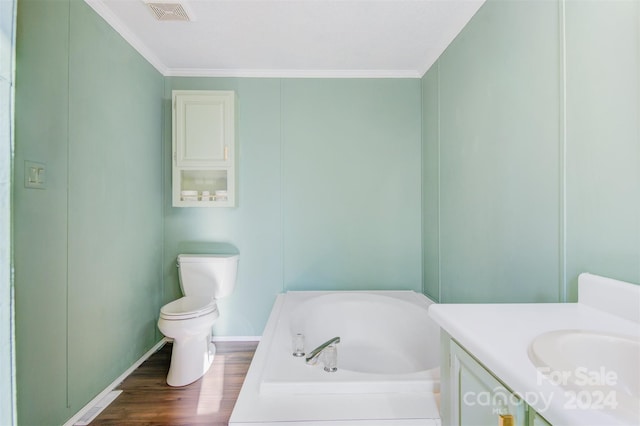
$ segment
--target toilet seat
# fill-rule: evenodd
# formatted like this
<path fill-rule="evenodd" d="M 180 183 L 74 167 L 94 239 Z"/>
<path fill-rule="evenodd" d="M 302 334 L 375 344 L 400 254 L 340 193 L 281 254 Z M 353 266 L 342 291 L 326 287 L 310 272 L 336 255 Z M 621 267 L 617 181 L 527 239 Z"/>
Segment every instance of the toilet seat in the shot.
<path fill-rule="evenodd" d="M 211 299 L 203 297 L 189 296 L 185 296 L 163 306 L 160 313 L 160 317 L 169 320 L 177 320 L 194 318 L 210 314 L 218 311 L 215 299 Z"/>

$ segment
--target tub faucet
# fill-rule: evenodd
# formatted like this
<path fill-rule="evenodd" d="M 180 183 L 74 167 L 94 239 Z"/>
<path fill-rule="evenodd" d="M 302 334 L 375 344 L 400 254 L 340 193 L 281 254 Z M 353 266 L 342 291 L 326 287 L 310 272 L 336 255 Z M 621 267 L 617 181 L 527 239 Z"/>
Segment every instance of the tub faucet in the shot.
<path fill-rule="evenodd" d="M 315 365 L 317 363 L 320 356 L 327 348 L 331 347 L 335 349 L 335 344 L 340 343 L 340 338 L 341 337 L 337 336 L 325 342 L 313 350 L 305 359 L 306 363 L 311 365 Z M 329 367 L 325 365 L 325 370 L 333 372 L 338 369 L 334 366 Z M 335 357 L 335 352 L 333 352 L 333 353 Z M 335 359 L 334 362 L 335 365 Z"/>

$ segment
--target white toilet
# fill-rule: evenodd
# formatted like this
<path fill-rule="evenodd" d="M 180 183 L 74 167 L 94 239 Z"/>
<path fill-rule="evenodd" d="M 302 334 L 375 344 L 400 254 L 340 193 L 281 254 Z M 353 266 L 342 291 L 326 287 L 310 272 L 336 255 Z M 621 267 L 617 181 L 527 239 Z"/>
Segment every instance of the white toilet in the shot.
<path fill-rule="evenodd" d="M 212 326 L 219 315 L 216 300 L 231 294 L 236 282 L 238 255 L 198 255 L 180 254 L 178 258 L 179 282 L 184 297 L 164 305 L 161 309 L 158 328 L 165 336 L 173 339 L 172 357 L 166 382 L 171 386 L 183 386 L 194 382 L 207 372 L 215 356 L 215 346 L 211 341 Z"/>

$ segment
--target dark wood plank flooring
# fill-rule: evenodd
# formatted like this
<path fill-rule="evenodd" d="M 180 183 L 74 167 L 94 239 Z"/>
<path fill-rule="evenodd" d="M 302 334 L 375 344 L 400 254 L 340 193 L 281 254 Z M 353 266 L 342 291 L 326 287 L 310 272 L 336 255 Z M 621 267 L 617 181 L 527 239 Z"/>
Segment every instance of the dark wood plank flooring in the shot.
<path fill-rule="evenodd" d="M 124 392 L 94 420 L 90 425 L 192 425 L 196 424 L 227 425 L 241 387 L 257 346 L 258 342 L 216 342 L 217 352 L 212 365 L 207 374 L 197 381 L 185 387 L 173 388 L 165 383 L 170 361 L 172 345 L 168 343 L 148 359 L 128 377 L 122 383 L 117 389 Z"/>

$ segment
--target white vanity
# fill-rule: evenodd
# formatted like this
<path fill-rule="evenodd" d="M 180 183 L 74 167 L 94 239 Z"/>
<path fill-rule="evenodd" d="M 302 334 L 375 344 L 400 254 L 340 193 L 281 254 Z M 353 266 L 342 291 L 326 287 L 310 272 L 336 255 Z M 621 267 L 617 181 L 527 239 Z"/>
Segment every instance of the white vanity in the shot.
<path fill-rule="evenodd" d="M 579 281 L 579 303 L 527 304 L 437 304 L 430 308 L 429 314 L 441 327 L 441 410 L 442 424 L 451 425 L 613 425 L 640 424 L 640 286 L 589 274 L 581 274 Z"/>

